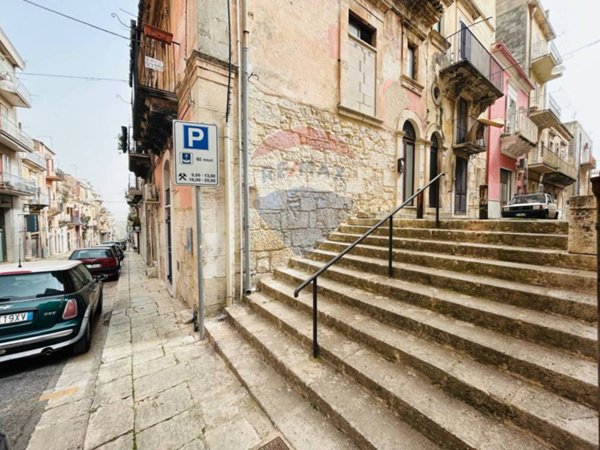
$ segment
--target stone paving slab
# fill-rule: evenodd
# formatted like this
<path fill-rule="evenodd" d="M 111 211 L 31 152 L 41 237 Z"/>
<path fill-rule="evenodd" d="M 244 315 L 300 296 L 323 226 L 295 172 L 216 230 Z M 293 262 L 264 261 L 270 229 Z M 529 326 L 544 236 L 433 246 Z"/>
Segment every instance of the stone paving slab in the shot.
<path fill-rule="evenodd" d="M 92 351 L 68 361 L 54 389 L 44 393 L 51 399 L 30 441 L 28 450 L 204 450 L 220 449 L 227 450 L 255 450 L 281 434 L 207 341 L 200 340 L 192 325 L 179 323 L 179 313 L 187 307 L 169 295 L 159 280 L 145 278 L 142 260 L 136 255 L 128 252 L 114 299 L 105 299 L 105 311 L 111 311 L 108 329 L 104 327 L 102 340 L 94 338 Z"/>

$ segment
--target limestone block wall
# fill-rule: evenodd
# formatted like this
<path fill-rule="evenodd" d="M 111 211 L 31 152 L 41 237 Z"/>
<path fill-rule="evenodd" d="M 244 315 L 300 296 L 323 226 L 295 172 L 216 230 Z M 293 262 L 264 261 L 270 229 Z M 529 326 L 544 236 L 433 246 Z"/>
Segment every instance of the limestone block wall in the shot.
<path fill-rule="evenodd" d="M 376 213 L 390 210 L 395 200 L 396 175 L 395 171 L 396 143 L 394 132 L 382 127 L 371 126 L 329 111 L 289 100 L 283 97 L 263 93 L 254 86 L 249 107 L 252 111 L 250 133 L 251 155 L 252 246 L 255 256 L 255 273 L 266 273 L 276 266 L 285 263 L 292 254 L 300 254 L 313 248 L 352 213 Z"/>
<path fill-rule="evenodd" d="M 574 196 L 569 199 L 570 204 L 568 221 L 569 227 L 568 250 L 570 253 L 596 255 L 597 247 L 597 234 L 595 229 L 597 217 L 597 212 L 596 199 L 594 195 L 589 195 L 585 196 Z"/>

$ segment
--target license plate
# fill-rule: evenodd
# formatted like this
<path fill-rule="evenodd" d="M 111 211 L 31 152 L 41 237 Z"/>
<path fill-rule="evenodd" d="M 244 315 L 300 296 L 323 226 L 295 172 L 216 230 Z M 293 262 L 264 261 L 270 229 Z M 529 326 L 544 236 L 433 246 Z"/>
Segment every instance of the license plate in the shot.
<path fill-rule="evenodd" d="M 519 217 L 525 217 L 526 215 L 526 213 L 517 213 L 516 216 Z"/>
<path fill-rule="evenodd" d="M 0 315 L 0 325 L 5 324 L 11 324 L 32 321 L 33 319 L 33 311 L 18 313 Z"/>
<path fill-rule="evenodd" d="M 88 268 L 92 269 L 101 268 L 101 264 L 90 264 L 86 265 Z"/>

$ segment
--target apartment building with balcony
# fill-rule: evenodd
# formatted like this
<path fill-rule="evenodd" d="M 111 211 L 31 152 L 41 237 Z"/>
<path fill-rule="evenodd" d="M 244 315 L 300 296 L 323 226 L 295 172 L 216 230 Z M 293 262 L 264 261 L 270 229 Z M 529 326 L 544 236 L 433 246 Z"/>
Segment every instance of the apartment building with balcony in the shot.
<path fill-rule="evenodd" d="M 488 116 L 491 124 L 487 157 L 487 210 L 483 201 L 481 218 L 501 218 L 501 207 L 506 205 L 514 194 L 525 192 L 526 165 L 524 161 L 529 153 L 537 146 L 538 138 L 538 126 L 529 118 L 529 98 L 534 86 L 528 75 L 514 57 L 508 48 L 501 42 L 497 42 L 493 48 L 493 54 L 505 69 L 503 84 L 503 97 L 497 100 L 489 110 Z"/>
<path fill-rule="evenodd" d="M 18 108 L 31 108 L 31 97 L 29 93 L 17 77 L 19 70 L 23 70 L 25 66 L 23 59 L 4 32 L 0 28 L 0 261 L 6 261 L 15 262 L 25 257 L 23 250 L 26 230 L 30 227 L 35 228 L 34 219 L 28 218 L 25 205 L 29 203 L 30 198 L 37 194 L 37 187 L 30 177 L 26 178 L 22 177 L 22 159 L 21 155 L 33 153 L 33 141 L 23 130 L 18 118 Z"/>
<path fill-rule="evenodd" d="M 573 159 L 569 155 L 569 144 L 573 136 L 562 123 L 560 106 L 552 96 L 549 82 L 561 76 L 564 70 L 561 57 L 553 41 L 556 35 L 549 18 L 549 11 L 545 10 L 540 0 L 496 0 L 497 36 L 512 52 L 516 60 L 527 72 L 535 88 L 530 95 L 529 117 L 538 128 L 538 147 L 528 155 L 527 181 L 526 186 L 528 192 L 546 192 L 553 195 L 561 211 L 561 217 L 565 218 L 569 192 L 567 188 L 576 181 L 577 173 Z"/>
<path fill-rule="evenodd" d="M 46 184 L 46 174 L 47 166 L 45 154 L 43 148 L 45 147 L 42 142 L 34 140 L 33 150 L 20 153 L 21 165 L 21 174 L 22 178 L 31 182 L 35 192 L 24 200 L 25 231 L 23 237 L 23 254 L 25 259 L 48 257 L 48 236 L 49 232 L 48 221 L 48 211 L 49 201 L 48 192 Z"/>
<path fill-rule="evenodd" d="M 572 195 L 578 196 L 583 195 L 592 195 L 591 184 L 590 178 L 592 170 L 596 169 L 596 160 L 593 154 L 593 142 L 590 136 L 579 121 L 572 121 L 564 124 L 573 136 L 573 138 L 570 142 L 569 151 L 569 156 L 574 162 L 577 175 L 577 181 L 572 187 Z"/>
<path fill-rule="evenodd" d="M 149 265 L 154 265 L 170 291 L 192 305 L 196 303 L 196 258 L 189 238 L 195 219 L 194 190 L 175 184 L 172 138 L 172 119 L 218 124 L 220 154 L 219 187 L 202 189 L 205 284 L 214 294 L 207 302 L 207 311 L 217 311 L 241 284 L 286 262 L 291 255 L 307 251 L 350 215 L 359 213 L 375 215 L 392 210 L 441 172 L 445 172 L 438 191 L 435 187 L 424 198 L 425 214 L 433 214 L 438 203 L 445 216 L 478 217 L 480 186 L 486 183 L 486 155 L 489 139 L 488 108 L 504 95 L 503 69 L 490 51 L 495 40 L 495 2 L 491 0 L 353 1 L 314 2 L 314 7 L 299 9 L 295 3 L 284 2 L 276 8 L 267 0 L 244 0 L 246 15 L 215 0 L 200 1 L 187 10 L 189 20 L 186 28 L 180 0 L 153 0 L 141 2 L 137 21 L 132 24 L 131 84 L 134 91 L 132 144 L 128 151 L 129 167 L 140 180 L 130 198 L 142 223 L 141 252 Z M 242 54 L 230 43 L 245 37 L 252 73 L 241 74 Z M 247 253 L 249 263 L 240 263 L 239 253 Z M 248 137 L 237 134 L 248 127 Z M 231 30 L 227 26 L 228 14 L 232 19 Z M 247 32 L 237 35 L 238 25 Z"/>

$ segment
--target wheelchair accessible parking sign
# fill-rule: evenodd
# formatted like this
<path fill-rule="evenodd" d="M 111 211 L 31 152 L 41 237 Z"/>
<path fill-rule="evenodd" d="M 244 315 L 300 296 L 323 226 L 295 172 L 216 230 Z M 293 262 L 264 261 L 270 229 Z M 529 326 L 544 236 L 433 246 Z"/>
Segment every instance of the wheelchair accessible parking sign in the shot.
<path fill-rule="evenodd" d="M 218 145 L 218 130 L 216 125 L 179 121 L 173 121 L 173 141 L 175 157 L 175 184 L 190 186 L 218 186 L 218 168 L 219 164 Z"/>

